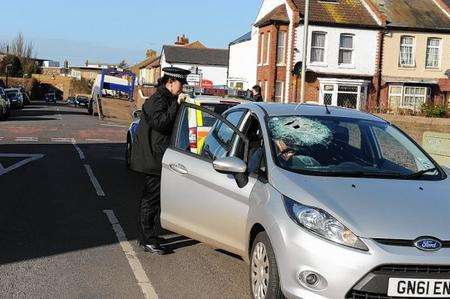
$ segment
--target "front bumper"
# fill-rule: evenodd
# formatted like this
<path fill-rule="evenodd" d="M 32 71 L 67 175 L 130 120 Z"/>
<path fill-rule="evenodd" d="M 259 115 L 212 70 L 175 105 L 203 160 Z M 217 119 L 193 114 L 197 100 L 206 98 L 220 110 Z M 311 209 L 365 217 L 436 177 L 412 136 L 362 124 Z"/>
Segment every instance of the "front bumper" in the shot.
<path fill-rule="evenodd" d="M 310 233 L 297 225 L 286 215 L 282 221 L 278 221 L 267 230 L 275 252 L 283 293 L 289 298 L 325 299 L 362 298 L 387 298 L 387 285 L 389 277 L 406 278 L 450 278 L 450 272 L 434 273 L 426 273 L 422 271 L 410 271 L 410 273 L 403 273 L 394 271 L 386 272 L 386 268 L 382 268 L 383 272 L 378 271 L 382 265 L 429 265 L 442 266 L 446 268 L 450 268 L 450 248 L 444 248 L 436 252 L 426 252 L 410 247 L 383 245 L 370 239 L 362 239 L 369 249 L 367 252 L 345 247 L 328 241 Z M 316 290 L 309 287 L 298 279 L 299 274 L 304 271 L 314 271 L 325 278 L 326 283 L 322 289 Z M 282 203 L 278 208 L 283 209 Z"/>

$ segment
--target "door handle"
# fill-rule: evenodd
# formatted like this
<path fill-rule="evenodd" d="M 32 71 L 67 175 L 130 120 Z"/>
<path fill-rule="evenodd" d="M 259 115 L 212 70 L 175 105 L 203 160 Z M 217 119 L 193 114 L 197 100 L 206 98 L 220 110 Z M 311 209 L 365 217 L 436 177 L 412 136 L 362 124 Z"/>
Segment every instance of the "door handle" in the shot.
<path fill-rule="evenodd" d="M 169 165 L 170 169 L 177 173 L 184 175 L 189 173 L 188 172 L 188 171 L 184 165 L 177 163 L 175 164 L 171 164 Z"/>

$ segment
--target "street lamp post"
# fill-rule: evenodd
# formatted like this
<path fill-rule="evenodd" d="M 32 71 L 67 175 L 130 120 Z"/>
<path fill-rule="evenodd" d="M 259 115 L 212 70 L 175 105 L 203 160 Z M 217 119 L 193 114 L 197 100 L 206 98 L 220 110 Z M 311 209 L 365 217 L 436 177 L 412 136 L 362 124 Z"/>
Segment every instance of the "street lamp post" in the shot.
<path fill-rule="evenodd" d="M 309 16 L 309 0 L 305 0 L 304 19 L 304 28 L 303 41 L 302 62 L 301 83 L 301 90 L 300 103 L 304 103 L 305 101 L 305 92 L 306 62 L 307 58 L 308 42 L 308 38 Z"/>
<path fill-rule="evenodd" d="M 11 65 L 13 64 L 7 64 L 5 68 L 6 76 L 6 88 L 8 88 L 8 77 L 9 73 L 8 69 L 13 66 Z"/>

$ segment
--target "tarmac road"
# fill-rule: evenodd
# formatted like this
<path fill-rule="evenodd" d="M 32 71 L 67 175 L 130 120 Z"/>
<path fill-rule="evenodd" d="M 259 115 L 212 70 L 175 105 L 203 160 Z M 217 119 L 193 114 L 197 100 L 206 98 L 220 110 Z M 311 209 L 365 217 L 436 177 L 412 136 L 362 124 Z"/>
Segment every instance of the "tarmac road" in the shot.
<path fill-rule="evenodd" d="M 143 176 L 126 170 L 124 159 L 124 143 L 127 129 L 125 125 L 99 120 L 86 114 L 85 110 L 66 106 L 34 102 L 23 110 L 13 112 L 11 117 L 0 125 L 0 298 L 27 298 L 31 297 L 48 298 L 142 298 L 146 295 L 151 298 L 249 298 L 247 266 L 241 259 L 180 236 L 170 234 L 166 236 L 175 253 L 162 257 L 152 256 L 142 251 L 136 242 L 137 230 L 136 218 L 138 201 L 143 185 Z"/>

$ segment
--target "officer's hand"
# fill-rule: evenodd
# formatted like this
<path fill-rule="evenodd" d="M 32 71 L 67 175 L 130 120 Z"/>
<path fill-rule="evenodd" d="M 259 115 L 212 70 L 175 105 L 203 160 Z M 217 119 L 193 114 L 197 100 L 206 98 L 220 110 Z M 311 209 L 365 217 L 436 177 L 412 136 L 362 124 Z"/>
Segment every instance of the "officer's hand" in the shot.
<path fill-rule="evenodd" d="M 178 100 L 177 101 L 179 105 L 180 105 L 187 100 L 188 96 L 186 94 L 182 93 L 178 96 Z"/>

